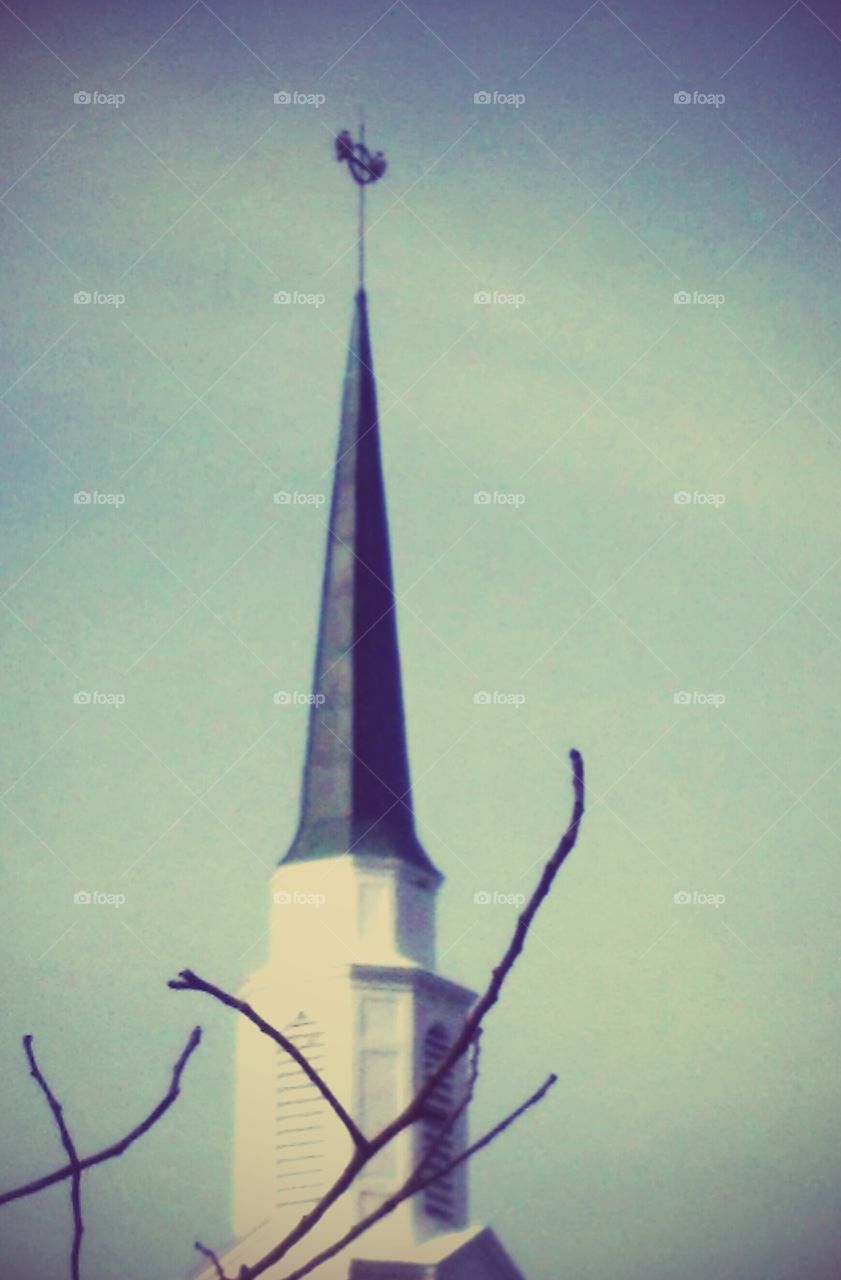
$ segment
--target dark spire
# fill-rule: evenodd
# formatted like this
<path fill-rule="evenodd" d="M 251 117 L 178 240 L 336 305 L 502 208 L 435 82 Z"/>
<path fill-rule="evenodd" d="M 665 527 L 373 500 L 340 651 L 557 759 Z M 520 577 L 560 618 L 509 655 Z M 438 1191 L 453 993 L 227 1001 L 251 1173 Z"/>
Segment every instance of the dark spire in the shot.
<path fill-rule="evenodd" d="M 285 862 L 349 853 L 388 855 L 428 870 L 435 870 L 415 835 L 405 732 L 393 586 L 375 390 L 365 292 L 357 291 L 344 390 L 322 593 L 318 643 L 303 784 L 301 821 Z"/>

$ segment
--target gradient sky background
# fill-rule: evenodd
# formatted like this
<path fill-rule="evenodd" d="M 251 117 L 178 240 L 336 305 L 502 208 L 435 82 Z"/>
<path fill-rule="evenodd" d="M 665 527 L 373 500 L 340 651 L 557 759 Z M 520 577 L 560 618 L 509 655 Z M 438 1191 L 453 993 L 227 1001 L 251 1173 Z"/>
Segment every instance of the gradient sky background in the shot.
<path fill-rule="evenodd" d="M 424 845 L 447 877 L 440 913 L 441 969 L 478 987 L 514 926 L 511 907 L 475 905 L 475 892 L 527 893 L 568 816 L 567 749 L 583 750 L 591 789 L 585 830 L 487 1032 L 476 1134 L 556 1070 L 561 1081 L 547 1101 L 472 1166 L 473 1214 L 493 1224 L 529 1279 L 827 1280 L 839 1274 L 838 1146 L 839 538 L 841 346 L 841 22 L 830 3 L 665 4 L 407 3 L 29 3 L 2 7 L 2 351 L 5 739 L 2 758 L 2 1182 L 10 1187 L 63 1162 L 53 1124 L 27 1070 L 19 1038 L 28 1031 L 85 1153 L 115 1138 L 155 1103 L 192 1024 L 206 1028 L 177 1107 L 129 1156 L 86 1177 L 86 1280 L 173 1280 L 193 1264 L 196 1236 L 221 1247 L 230 1236 L 234 1015 L 165 986 L 185 966 L 231 989 L 266 956 L 267 875 L 294 832 L 307 708 L 274 704 L 274 692 L 309 690 L 327 508 L 274 505 L 276 490 L 328 494 L 355 271 L 354 191 L 332 158 L 331 136 L 366 108 L 370 144 L 387 152 L 390 170 L 370 198 L 369 283 L 416 804 Z M 67 1186 L 0 1211 L 0 1274 L 20 1280 L 68 1275 Z M 122 908 L 73 905 L 77 890 L 124 894 Z M 123 307 L 73 304 L 76 290 L 125 294 Z M 73 104 L 78 90 L 126 94 L 123 107 Z M 124 707 L 73 704 L 79 690 L 123 694 Z M 274 305 L 275 290 L 324 294 L 324 305 Z M 273 104 L 277 90 L 324 94 L 322 106 Z M 674 305 L 677 290 L 724 294 L 723 305 Z M 73 504 L 79 489 L 126 496 L 123 506 Z M 524 294 L 522 306 L 474 304 L 479 290 Z M 522 106 L 473 104 L 480 91 L 526 95 Z M 674 103 L 678 91 L 726 95 L 722 106 Z M 676 892 L 725 895 L 721 906 L 674 904 Z M 474 503 L 476 491 L 523 494 L 521 505 Z M 477 691 L 523 695 L 524 704 L 476 705 Z M 676 705 L 675 692 L 724 695 L 723 704 Z M 722 503 L 675 503 L 675 492 L 724 496 Z"/>

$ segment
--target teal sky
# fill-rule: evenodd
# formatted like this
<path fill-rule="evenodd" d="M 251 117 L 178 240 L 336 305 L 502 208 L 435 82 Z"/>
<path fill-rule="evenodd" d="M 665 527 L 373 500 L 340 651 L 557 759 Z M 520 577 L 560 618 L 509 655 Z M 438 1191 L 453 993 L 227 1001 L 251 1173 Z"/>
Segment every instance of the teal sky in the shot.
<path fill-rule="evenodd" d="M 511 906 L 475 903 L 474 894 L 527 894 L 569 816 L 568 748 L 584 752 L 591 792 L 585 827 L 486 1034 L 476 1135 L 557 1071 L 551 1097 L 472 1166 L 473 1216 L 492 1223 L 530 1280 L 787 1280 L 837 1277 L 839 798 L 841 260 L 841 23 L 829 3 L 577 5 L 363 1 L 352 6 L 152 0 L 147 5 L 31 2 L 2 6 L 0 405 L 4 443 L 2 646 L 6 731 L 2 756 L 2 1184 L 13 1186 L 61 1163 L 60 1145 L 19 1046 L 28 1031 L 84 1153 L 113 1140 L 156 1102 L 192 1025 L 206 1029 L 176 1108 L 130 1155 L 86 1178 L 85 1280 L 173 1280 L 193 1264 L 192 1241 L 230 1238 L 234 1016 L 165 985 L 184 966 L 231 990 L 267 956 L 267 875 L 294 835 L 307 707 L 273 699 L 309 691 L 327 510 L 311 501 L 275 504 L 274 493 L 328 494 L 356 266 L 354 191 L 333 159 L 331 137 L 365 110 L 369 143 L 388 155 L 388 174 L 369 198 L 368 278 L 416 809 L 423 844 L 447 878 L 439 903 L 440 968 L 480 988 L 515 924 Z M 2 1210 L 0 1272 L 14 1280 L 49 1280 L 69 1274 L 66 1187 Z M 124 896 L 122 906 L 73 904 L 77 891 Z M 74 103 L 76 93 L 124 94 L 124 104 Z M 522 103 L 474 102 L 474 93 L 523 96 Z M 275 105 L 277 91 L 325 99 Z M 276 291 L 321 299 L 276 306 Z M 126 299 L 75 304 L 77 291 Z"/>

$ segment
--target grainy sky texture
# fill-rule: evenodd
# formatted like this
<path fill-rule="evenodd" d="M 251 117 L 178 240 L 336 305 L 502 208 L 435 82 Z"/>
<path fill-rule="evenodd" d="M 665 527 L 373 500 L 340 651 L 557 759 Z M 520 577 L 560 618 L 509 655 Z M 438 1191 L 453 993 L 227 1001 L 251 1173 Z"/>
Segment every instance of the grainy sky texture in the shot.
<path fill-rule="evenodd" d="M 273 494 L 328 495 L 356 264 L 354 190 L 333 159 L 331 137 L 365 109 L 369 142 L 389 156 L 387 177 L 370 195 L 369 286 L 415 795 L 422 840 L 446 878 L 440 915 L 441 969 L 478 987 L 509 936 L 515 911 L 500 898 L 527 892 L 568 816 L 568 747 L 583 751 L 592 791 L 584 832 L 487 1032 L 475 1133 L 557 1070 L 556 1091 L 472 1168 L 474 1215 L 493 1223 L 530 1280 L 827 1280 L 838 1276 L 838 1000 L 841 569 L 838 522 L 841 372 L 841 19 L 829 1 L 518 3 L 365 0 L 354 4 L 0 1 L 3 135 L 0 178 L 4 585 L 0 614 L 6 731 L 2 756 L 2 1184 L 11 1187 L 62 1162 L 57 1136 L 19 1045 L 29 1031 L 84 1153 L 116 1137 L 154 1104 L 192 1024 L 206 1031 L 175 1110 L 128 1157 L 86 1178 L 85 1280 L 173 1280 L 191 1266 L 196 1236 L 222 1247 L 230 1235 L 234 1016 L 165 985 L 184 966 L 231 989 L 266 957 L 267 876 L 294 832 L 327 512 L 313 500 L 275 504 Z M 0 1274 L 13 1280 L 57 1280 L 68 1275 L 67 1186 L 0 1211 Z M 73 903 L 76 893 L 122 895 L 123 905 Z"/>

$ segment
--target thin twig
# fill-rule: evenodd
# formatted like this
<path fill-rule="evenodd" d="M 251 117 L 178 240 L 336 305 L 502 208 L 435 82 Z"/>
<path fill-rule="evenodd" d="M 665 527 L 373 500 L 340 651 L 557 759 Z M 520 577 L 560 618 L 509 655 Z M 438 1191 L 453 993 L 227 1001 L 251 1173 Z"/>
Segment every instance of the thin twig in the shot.
<path fill-rule="evenodd" d="M 190 970 L 182 970 L 179 975 L 179 980 L 172 980 L 167 984 L 171 989 L 199 991 L 213 996 L 223 1004 L 240 1012 L 262 1032 L 280 1046 L 298 1065 L 317 1089 L 348 1131 L 357 1149 L 367 1150 L 369 1143 L 345 1108 L 298 1047 L 286 1036 L 266 1021 L 249 1004 L 230 995 L 218 987 L 204 980 Z"/>
<path fill-rule="evenodd" d="M 538 1090 L 482 1137 L 468 1147 L 441 1169 L 413 1184 L 410 1194 L 414 1194 L 430 1185 L 437 1180 L 446 1176 L 456 1168 L 470 1159 L 513 1124 L 527 1111 L 539 1103 L 551 1088 L 557 1083 L 558 1077 L 552 1072 Z"/>
<path fill-rule="evenodd" d="M 84 1228 L 81 1205 L 81 1169 L 74 1141 L 64 1118 L 63 1109 L 50 1088 L 37 1063 L 33 1046 L 33 1035 L 24 1035 L 23 1046 L 30 1065 L 31 1074 L 43 1091 L 54 1117 L 65 1150 L 70 1160 L 71 1174 L 71 1207 L 74 1227 L 71 1251 L 71 1280 L 80 1280 L 80 1259 L 81 1245 Z"/>
<path fill-rule="evenodd" d="M 213 1250 L 205 1246 L 201 1242 L 196 1241 L 194 1246 L 196 1250 L 209 1259 L 214 1267 L 219 1280 L 226 1280 L 225 1274 L 218 1257 Z"/>
<path fill-rule="evenodd" d="M 500 963 L 492 972 L 491 980 L 486 990 L 470 1011 L 454 1044 L 405 1110 L 378 1135 L 376 1141 L 388 1142 L 416 1119 L 441 1080 L 469 1048 L 490 1009 L 497 1003 L 504 983 L 523 949 L 529 929 L 536 914 L 551 889 L 557 873 L 576 842 L 581 819 L 584 811 L 584 765 L 580 753 L 573 749 L 570 753 L 573 774 L 574 806 L 570 822 L 555 851 L 546 863 L 538 883 L 517 922 L 513 936 Z"/>
<path fill-rule="evenodd" d="M 173 1067 L 170 1086 L 164 1097 L 142 1122 L 116 1143 L 94 1155 L 83 1158 L 77 1162 L 79 1171 L 83 1171 L 121 1155 L 159 1120 L 179 1096 L 181 1076 L 189 1058 L 199 1044 L 201 1037 L 201 1028 L 197 1026 L 193 1030 L 184 1049 Z M 74 1172 L 74 1165 L 70 1164 L 51 1173 L 10 1191 L 0 1194 L 0 1206 L 21 1198 L 35 1194 L 72 1176 Z"/>

